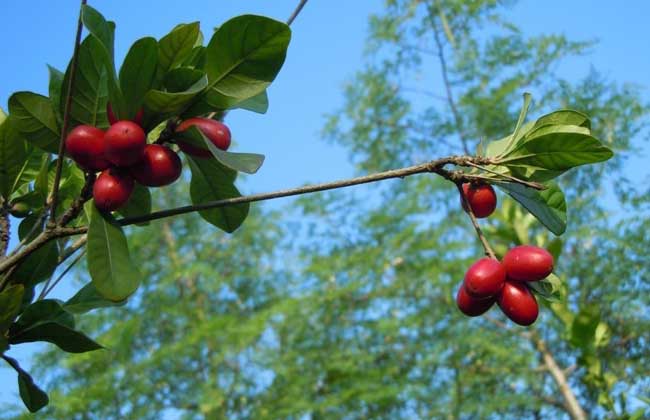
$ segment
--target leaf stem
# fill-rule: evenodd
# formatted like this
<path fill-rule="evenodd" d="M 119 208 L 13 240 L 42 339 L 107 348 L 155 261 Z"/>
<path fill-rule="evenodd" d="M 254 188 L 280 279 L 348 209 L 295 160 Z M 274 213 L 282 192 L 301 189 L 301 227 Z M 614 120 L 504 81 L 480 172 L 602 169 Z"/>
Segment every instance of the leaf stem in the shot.
<path fill-rule="evenodd" d="M 475 215 L 462 188 L 462 181 L 457 181 L 456 185 L 466 209 L 478 237 L 485 251 L 486 255 L 493 259 L 497 259 L 496 255 L 491 247 L 488 242 L 479 225 Z"/>
<path fill-rule="evenodd" d="M 65 139 L 70 122 L 70 117 L 72 101 L 72 92 L 76 76 L 77 70 L 78 54 L 81 41 L 82 26 L 82 12 L 81 7 L 87 3 L 87 0 L 81 0 L 81 4 L 79 14 L 73 54 L 70 69 L 70 77 L 68 82 L 63 120 L 61 130 L 57 161 L 50 203 L 50 225 L 53 226 L 56 224 L 56 211 L 58 198 L 59 186 L 62 172 L 65 149 Z"/>
<path fill-rule="evenodd" d="M 299 4 L 298 4 L 296 8 L 291 15 L 287 20 L 287 25 L 290 26 L 300 13 L 306 4 L 308 0 L 301 0 Z"/>

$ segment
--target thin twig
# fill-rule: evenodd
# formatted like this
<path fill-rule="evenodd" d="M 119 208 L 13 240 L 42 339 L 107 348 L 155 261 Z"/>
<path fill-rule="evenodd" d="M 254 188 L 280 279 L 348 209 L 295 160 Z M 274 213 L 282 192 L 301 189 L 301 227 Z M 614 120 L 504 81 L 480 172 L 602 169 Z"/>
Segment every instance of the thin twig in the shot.
<path fill-rule="evenodd" d="M 507 174 L 503 174 L 490 169 L 481 165 L 476 164 L 469 161 L 468 165 L 476 168 L 499 176 L 509 180 L 515 183 L 519 184 L 538 190 L 542 191 L 548 189 L 545 185 L 535 182 L 525 181 Z"/>
<path fill-rule="evenodd" d="M 45 210 L 38 218 L 27 234 L 11 252 L 8 256 L 12 256 L 18 252 L 24 246 L 31 240 L 35 233 L 43 228 L 43 222 L 47 216 L 47 212 Z"/>
<path fill-rule="evenodd" d="M 6 255 L 9 242 L 10 238 L 10 227 L 9 210 L 7 206 L 6 202 L 3 202 L 0 211 L 0 258 L 4 258 Z"/>
<path fill-rule="evenodd" d="M 428 16 L 434 31 L 434 37 L 437 47 L 443 82 L 445 86 L 447 101 L 453 115 L 458 132 L 463 148 L 465 154 L 470 154 L 468 143 L 464 132 L 462 119 L 455 102 L 449 78 L 446 58 L 444 52 L 444 46 L 440 37 L 439 30 L 435 20 L 433 6 L 429 4 L 428 8 L 429 16 Z"/>
<path fill-rule="evenodd" d="M 81 0 L 80 10 L 79 14 L 73 54 L 70 69 L 70 77 L 67 88 L 66 99 L 60 138 L 56 168 L 50 204 L 50 223 L 55 226 L 56 220 L 56 212 L 59 188 L 63 165 L 65 149 L 65 139 L 70 121 L 70 116 L 72 101 L 72 92 L 76 75 L 77 69 L 78 53 L 81 41 L 82 26 L 82 14 L 81 7 L 87 3 L 87 0 Z"/>
<path fill-rule="evenodd" d="M 50 287 L 46 289 L 47 284 L 43 289 L 37 300 L 41 300 L 45 298 L 58 284 L 65 276 L 81 259 L 85 254 L 85 250 L 83 250 L 65 269 L 57 278 L 51 285 Z"/>
<path fill-rule="evenodd" d="M 286 23 L 290 26 L 297 17 L 303 8 L 306 4 L 308 0 L 301 0 L 300 2 L 294 11 L 288 19 Z"/>
<path fill-rule="evenodd" d="M 460 182 L 456 182 L 456 185 L 459 192 L 462 200 L 465 205 L 466 210 L 471 220 L 478 237 L 482 244 L 486 254 L 491 258 L 496 259 L 496 255 L 493 250 L 490 246 L 481 229 L 478 223 L 473 211 L 465 194 L 462 187 L 462 181 Z"/>
<path fill-rule="evenodd" d="M 72 204 L 63 214 L 58 222 L 58 226 L 63 226 L 67 225 L 70 221 L 77 217 L 81 211 L 85 202 L 89 200 L 92 195 L 92 188 L 97 175 L 91 172 L 86 174 L 85 183 L 81 191 L 79 196 Z"/>
<path fill-rule="evenodd" d="M 78 250 L 86 244 L 87 240 L 87 236 L 85 234 L 76 241 L 67 249 L 64 252 L 58 259 L 57 266 L 64 262 Z M 45 283 L 37 300 L 42 300 L 58 283 L 61 279 L 72 267 L 77 262 L 79 258 L 77 258 L 61 273 L 50 287 L 50 283 L 53 277 L 48 278 L 47 282 Z"/>

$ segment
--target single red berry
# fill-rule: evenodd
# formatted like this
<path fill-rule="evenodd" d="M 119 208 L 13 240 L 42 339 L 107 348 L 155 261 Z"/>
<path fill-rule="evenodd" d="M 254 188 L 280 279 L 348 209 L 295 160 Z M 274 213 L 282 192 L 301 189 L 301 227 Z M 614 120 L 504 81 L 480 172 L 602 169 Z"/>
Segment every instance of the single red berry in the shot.
<path fill-rule="evenodd" d="M 524 283 L 510 281 L 506 281 L 497 299 L 497 303 L 506 316 L 516 323 L 523 326 L 531 325 L 537 319 L 539 312 L 539 307 L 535 297 Z"/>
<path fill-rule="evenodd" d="M 554 265 L 553 257 L 547 250 L 535 246 L 524 245 L 517 246 L 509 250 L 505 255 L 503 259 L 503 265 L 509 278 L 520 281 L 536 281 L 544 279 L 553 271 Z"/>
<path fill-rule="evenodd" d="M 465 286 L 461 285 L 457 293 L 456 300 L 457 306 L 461 312 L 468 316 L 473 317 L 478 316 L 486 312 L 491 308 L 495 301 L 495 298 L 479 299 L 473 297 L 468 294 Z"/>
<path fill-rule="evenodd" d="M 97 178 L 93 186 L 93 197 L 97 208 L 103 211 L 112 211 L 117 209 L 126 203 L 130 197 L 134 187 L 134 181 L 132 177 L 123 171 L 116 168 L 109 168 L 101 173 Z"/>
<path fill-rule="evenodd" d="M 472 297 L 480 299 L 495 296 L 501 289 L 506 279 L 506 271 L 500 262 L 496 259 L 484 257 L 480 259 L 470 266 L 465 276 L 464 281 L 465 287 L 467 291 Z"/>
<path fill-rule="evenodd" d="M 133 164 L 142 159 L 145 145 L 146 145 L 146 136 L 142 128 L 134 122 L 123 120 L 115 123 L 107 130 L 105 135 L 106 149 L 106 155 L 109 161 L 115 165 L 120 166 L 128 166 Z"/>
<path fill-rule="evenodd" d="M 98 171 L 106 169 L 110 166 L 110 162 L 106 159 L 105 150 L 105 134 L 102 130 L 92 126 L 86 125 L 79 125 L 69 132 L 65 141 L 66 151 L 74 161 L 87 171 Z"/>
<path fill-rule="evenodd" d="M 165 146 L 157 144 L 149 144 L 145 146 L 143 159 L 129 168 L 131 174 L 135 179 L 139 183 L 146 186 L 161 186 L 170 184 L 180 177 L 182 166 L 180 158 L 177 153 Z"/>
<path fill-rule="evenodd" d="M 222 122 L 207 118 L 196 117 L 188 119 L 179 124 L 176 130 L 178 132 L 183 131 L 194 125 L 218 148 L 225 151 L 229 148 L 231 141 L 231 134 L 229 128 Z M 210 150 L 204 148 L 200 148 L 177 139 L 177 144 L 182 151 L 193 156 L 206 158 L 211 156 Z"/>
<path fill-rule="evenodd" d="M 107 106 L 106 111 L 108 120 L 110 125 L 112 125 L 118 122 L 119 120 L 115 115 L 111 104 L 107 102 Z M 139 125 L 141 125 L 144 113 L 144 109 L 141 107 L 138 111 L 135 116 L 131 121 Z"/>
<path fill-rule="evenodd" d="M 497 203 L 496 193 L 491 185 L 483 183 L 478 184 L 470 183 L 464 183 L 462 187 L 463 188 L 463 192 L 474 214 L 478 218 L 485 218 L 492 214 L 496 207 Z M 461 204 L 466 213 L 468 210 L 464 201 L 461 196 Z"/>

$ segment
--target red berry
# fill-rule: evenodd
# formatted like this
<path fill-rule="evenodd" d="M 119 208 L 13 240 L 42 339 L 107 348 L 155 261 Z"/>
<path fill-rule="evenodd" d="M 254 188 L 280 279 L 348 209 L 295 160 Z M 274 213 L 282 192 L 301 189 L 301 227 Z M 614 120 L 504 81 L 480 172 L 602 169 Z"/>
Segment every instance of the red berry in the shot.
<path fill-rule="evenodd" d="M 110 166 L 110 162 L 106 159 L 105 152 L 105 132 L 93 126 L 85 125 L 81 125 L 74 128 L 68 135 L 65 141 L 66 151 L 71 157 L 76 162 L 82 167 L 87 170 L 94 171 L 104 170 Z"/>
<path fill-rule="evenodd" d="M 143 159 L 136 164 L 130 167 L 130 172 L 137 182 L 146 186 L 161 186 L 170 184 L 180 177 L 182 166 L 180 158 L 177 153 L 165 146 L 154 144 L 149 144 L 145 146 Z"/>
<path fill-rule="evenodd" d="M 457 305 L 460 311 L 466 315 L 472 317 L 478 316 L 486 312 L 491 308 L 495 301 L 495 298 L 481 299 L 475 298 L 469 295 L 464 285 L 461 285 L 457 293 L 456 300 Z"/>
<path fill-rule="evenodd" d="M 474 214 L 478 218 L 484 218 L 492 214 L 496 207 L 497 203 L 496 193 L 491 185 L 483 183 L 477 184 L 471 183 L 464 183 L 462 187 L 465 196 Z M 461 196 L 461 204 L 466 213 L 468 210 L 464 201 Z"/>
<path fill-rule="evenodd" d="M 112 211 L 117 209 L 127 202 L 134 188 L 134 181 L 132 177 L 124 172 L 113 167 L 102 172 L 97 178 L 93 187 L 93 197 L 97 208 L 103 211 Z"/>
<path fill-rule="evenodd" d="M 112 125 L 118 122 L 119 121 L 117 117 L 115 115 L 113 111 L 111 103 L 107 103 L 107 107 L 106 109 L 108 121 L 109 121 L 110 125 Z M 140 108 L 136 114 L 132 121 L 139 125 L 141 125 L 144 113 L 144 109 Z"/>
<path fill-rule="evenodd" d="M 544 279 L 553 271 L 554 263 L 552 255 L 546 250 L 535 246 L 524 245 L 517 246 L 509 250 L 505 255 L 503 259 L 503 265 L 509 278 L 520 281 L 536 281 Z"/>
<path fill-rule="evenodd" d="M 207 118 L 196 117 L 183 121 L 176 129 L 177 132 L 183 131 L 194 125 L 218 148 L 225 151 L 229 148 L 231 141 L 231 134 L 229 128 L 222 122 Z M 210 151 L 204 148 L 200 148 L 187 143 L 181 140 L 177 140 L 178 147 L 184 152 L 197 157 L 211 157 Z"/>
<path fill-rule="evenodd" d="M 134 122 L 123 120 L 115 123 L 107 130 L 105 135 L 106 147 L 106 155 L 109 161 L 115 165 L 120 166 L 128 166 L 137 162 L 142 159 L 145 145 L 146 145 L 146 136 L 142 128 Z"/>
<path fill-rule="evenodd" d="M 535 322 L 538 316 L 539 310 L 538 304 L 534 296 L 529 290 L 525 284 L 511 281 L 506 281 L 502 290 L 497 299 L 497 303 L 506 316 L 516 323 L 523 326 L 528 326 Z"/>
<path fill-rule="evenodd" d="M 495 296 L 501 289 L 506 279 L 506 271 L 500 262 L 496 259 L 484 257 L 480 259 L 470 266 L 465 276 L 464 281 L 465 287 L 469 295 L 480 299 Z"/>

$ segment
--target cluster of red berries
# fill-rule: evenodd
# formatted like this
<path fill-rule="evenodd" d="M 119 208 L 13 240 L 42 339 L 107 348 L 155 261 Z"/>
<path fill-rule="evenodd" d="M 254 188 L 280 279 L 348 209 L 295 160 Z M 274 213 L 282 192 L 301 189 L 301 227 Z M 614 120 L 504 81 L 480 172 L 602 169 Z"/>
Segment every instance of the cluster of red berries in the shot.
<path fill-rule="evenodd" d="M 91 125 L 80 125 L 71 130 L 66 139 L 65 145 L 67 153 L 81 168 L 88 172 L 101 172 L 93 185 L 93 198 L 98 209 L 105 211 L 113 211 L 123 206 L 129 200 L 136 181 L 143 186 L 158 187 L 171 184 L 180 177 L 182 166 L 180 156 L 171 148 L 161 144 L 147 144 L 147 137 L 140 124 L 142 120 L 142 110 L 131 120 L 117 120 L 109 104 L 107 111 L 110 127 L 105 131 Z M 177 126 L 176 132 L 185 130 L 195 125 L 216 147 L 227 151 L 231 141 L 230 131 L 226 125 L 216 120 L 198 117 L 187 119 Z M 179 148 L 184 152 L 197 157 L 210 157 L 211 153 L 206 149 L 202 149 L 180 141 L 175 141 Z"/>
<path fill-rule="evenodd" d="M 544 249 L 534 246 L 523 245 L 512 248 L 505 255 L 502 262 L 492 258 L 483 258 L 475 262 L 467 271 L 463 283 L 459 289 L 456 298 L 458 308 L 465 314 L 469 316 L 477 316 L 486 312 L 496 302 L 506 316 L 519 325 L 529 326 L 538 318 L 539 308 L 536 299 L 529 289 L 526 283 L 544 279 L 552 272 L 554 263 L 552 255 Z"/>
<path fill-rule="evenodd" d="M 457 307 L 468 316 L 478 316 L 489 310 L 495 302 L 512 321 L 520 325 L 531 325 L 538 317 L 539 307 L 535 297 L 526 283 L 542 280 L 552 272 L 554 264 L 553 257 L 547 250 L 534 246 L 523 245 L 512 248 L 505 255 L 501 262 L 493 258 L 483 258 L 475 262 L 467 271 L 463 283 L 459 289 L 456 298 Z M 464 183 L 462 188 L 465 199 L 461 198 L 463 210 L 468 211 L 466 200 L 476 218 L 487 218 L 496 208 L 497 200 L 495 192 L 491 185 L 483 183 Z"/>

